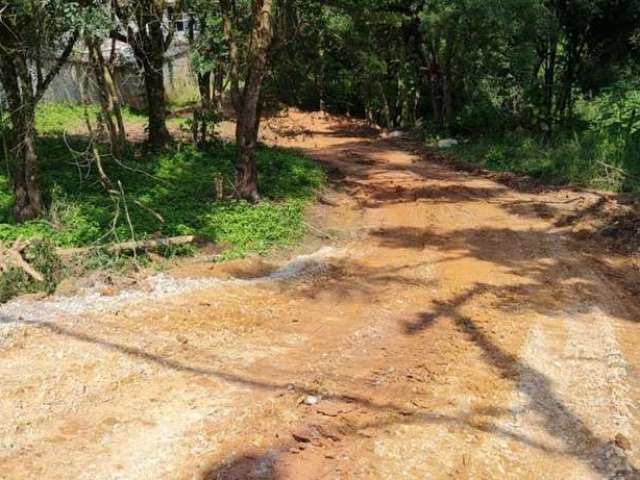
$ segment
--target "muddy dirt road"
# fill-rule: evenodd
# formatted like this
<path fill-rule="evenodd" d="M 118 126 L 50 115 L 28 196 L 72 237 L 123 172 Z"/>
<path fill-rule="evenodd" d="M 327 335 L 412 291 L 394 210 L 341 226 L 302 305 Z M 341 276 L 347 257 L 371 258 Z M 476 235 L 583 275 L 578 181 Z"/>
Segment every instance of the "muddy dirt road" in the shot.
<path fill-rule="evenodd" d="M 380 139 L 377 135 L 331 119 L 296 114 L 284 121 L 271 120 L 263 133 L 270 142 L 303 148 L 329 168 L 336 189 L 309 214 L 317 238 L 289 257 L 237 262 L 221 266 L 187 265 L 124 292 L 96 292 L 77 297 L 15 302 L 0 308 L 0 478 L 5 479 L 415 479 L 640 479 L 640 374 L 639 300 L 618 286 L 615 279 L 634 275 L 634 266 L 613 256 L 588 254 L 553 220 L 579 211 L 589 199 L 570 192 L 528 194 L 417 158 L 406 142 Z"/>

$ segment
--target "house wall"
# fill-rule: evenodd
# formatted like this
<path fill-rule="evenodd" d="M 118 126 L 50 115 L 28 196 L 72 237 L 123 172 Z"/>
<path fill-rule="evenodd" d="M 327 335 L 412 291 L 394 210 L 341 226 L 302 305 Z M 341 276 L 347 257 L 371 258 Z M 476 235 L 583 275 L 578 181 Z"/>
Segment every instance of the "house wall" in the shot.
<path fill-rule="evenodd" d="M 49 102 L 58 102 L 78 104 L 88 101 L 92 102 L 97 101 L 97 95 L 89 65 L 84 62 L 73 61 L 65 64 L 58 75 L 52 82 L 43 100 Z M 191 69 L 189 51 L 175 52 L 164 64 L 165 86 L 168 97 L 177 97 L 182 98 L 189 92 L 195 92 L 198 87 Z M 114 68 L 114 78 L 119 89 L 124 104 L 133 108 L 141 110 L 146 107 L 146 99 L 143 78 L 139 70 L 135 65 L 128 64 Z"/>

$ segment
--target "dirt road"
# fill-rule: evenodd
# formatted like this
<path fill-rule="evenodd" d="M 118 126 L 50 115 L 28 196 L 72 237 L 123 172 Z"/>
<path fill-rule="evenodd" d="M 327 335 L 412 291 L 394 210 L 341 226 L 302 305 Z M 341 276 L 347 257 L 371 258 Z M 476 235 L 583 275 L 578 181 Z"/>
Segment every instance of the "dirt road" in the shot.
<path fill-rule="evenodd" d="M 495 182 L 420 160 L 405 141 L 387 140 L 334 119 L 294 114 L 285 121 L 273 120 L 263 134 L 272 143 L 303 148 L 328 167 L 336 190 L 309 213 L 317 238 L 291 259 L 249 260 L 221 266 L 189 265 L 155 277 L 133 291 L 12 303 L 0 309 L 0 478 L 5 479 L 445 479 L 640 479 L 640 374 L 639 300 L 617 286 L 616 279 L 634 275 L 634 265 L 607 254 L 586 254 L 556 219 L 579 212 L 590 200 L 583 194 L 559 191 L 542 194 L 519 193 Z"/>

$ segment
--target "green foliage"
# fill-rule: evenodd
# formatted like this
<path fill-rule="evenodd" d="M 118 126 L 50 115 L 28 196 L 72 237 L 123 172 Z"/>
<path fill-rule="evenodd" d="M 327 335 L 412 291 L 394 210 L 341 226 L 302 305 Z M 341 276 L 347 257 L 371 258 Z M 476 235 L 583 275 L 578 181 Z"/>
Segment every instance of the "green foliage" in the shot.
<path fill-rule="evenodd" d="M 453 153 L 462 160 L 480 165 L 491 170 L 512 172 L 533 177 L 548 183 L 571 183 L 614 191 L 632 191 L 640 193 L 640 166 L 637 161 L 640 156 L 640 143 L 634 142 L 629 144 L 615 140 L 608 136 L 592 131 L 585 131 L 581 133 L 567 134 L 556 139 L 553 145 L 545 146 L 541 139 L 529 134 L 518 134 L 508 133 L 498 137 L 476 137 L 469 141 L 454 148 Z"/>
<path fill-rule="evenodd" d="M 36 281 L 30 277 L 22 269 L 12 268 L 0 275 L 0 304 L 19 294 L 39 292 L 43 291 L 49 293 L 53 292 L 61 278 L 63 267 L 62 263 L 55 253 L 55 246 L 49 240 L 35 240 L 25 252 L 25 258 L 34 269 L 43 274 L 44 278 L 42 282 Z"/>
<path fill-rule="evenodd" d="M 181 146 L 154 156 L 144 156 L 139 150 L 119 164 L 105 158 L 105 168 L 113 183 L 122 182 L 136 240 L 156 235 L 168 236 L 190 234 L 202 235 L 227 246 L 230 255 L 243 255 L 249 252 L 265 253 L 271 246 L 287 244 L 299 237 L 303 231 L 302 212 L 306 201 L 323 182 L 323 173 L 317 165 L 302 155 L 288 150 L 261 148 L 258 152 L 259 182 L 264 201 L 255 206 L 231 200 L 215 202 L 214 176 L 224 176 L 225 195 L 231 197 L 234 171 L 234 146 L 212 147 L 203 151 L 190 146 Z M 0 241 L 9 242 L 20 236 L 27 238 L 45 238 L 59 246 L 71 247 L 131 239 L 121 198 L 108 196 L 97 180 L 96 172 L 76 165 L 69 150 L 60 137 L 44 136 L 39 139 L 39 150 L 46 153 L 42 158 L 43 191 L 47 192 L 49 208 L 47 218 L 18 225 L 12 223 L 10 212 L 12 197 L 7 177 L 0 174 Z M 76 107 L 48 105 L 39 114 L 41 129 L 49 132 L 59 128 L 67 128 L 78 112 Z M 79 140 L 71 140 L 71 146 L 79 152 L 86 147 Z M 117 210 L 119 214 L 112 231 L 112 223 Z"/>
<path fill-rule="evenodd" d="M 582 101 L 578 107 L 585 120 L 590 124 L 591 128 L 601 133 L 616 137 L 636 137 L 640 132 L 640 80 L 630 78 L 621 80 L 606 88 L 592 102 Z"/>
<path fill-rule="evenodd" d="M 521 128 L 517 134 L 506 125 L 494 135 L 487 135 L 483 129 L 477 129 L 471 141 L 456 148 L 455 153 L 465 160 L 482 165 L 492 170 L 509 171 L 532 176 L 547 182 L 570 182 L 613 191 L 631 191 L 640 193 L 640 83 L 632 75 L 611 85 L 594 98 L 588 100 L 583 98 L 577 102 L 575 116 L 568 128 L 558 132 L 552 144 L 548 145 L 538 136 Z"/>
<path fill-rule="evenodd" d="M 94 121 L 100 113 L 100 108 L 96 105 L 77 105 L 62 103 L 48 102 L 44 102 L 38 106 L 36 113 L 36 127 L 39 133 L 45 135 L 60 135 L 66 132 L 73 132 L 85 128 L 85 112 L 89 114 L 91 120 Z M 124 108 L 122 112 L 123 116 L 123 120 L 130 124 L 143 124 L 147 122 L 147 117 L 129 108 Z"/>

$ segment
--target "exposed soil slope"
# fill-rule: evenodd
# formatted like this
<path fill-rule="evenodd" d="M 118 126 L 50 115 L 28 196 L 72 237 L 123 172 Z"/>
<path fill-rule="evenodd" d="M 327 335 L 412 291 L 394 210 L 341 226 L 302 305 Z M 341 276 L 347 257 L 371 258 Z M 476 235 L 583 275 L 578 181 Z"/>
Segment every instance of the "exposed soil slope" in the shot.
<path fill-rule="evenodd" d="M 146 290 L 115 295 L 16 303 L 0 308 L 0 479 L 349 479 L 450 478 L 640 479 L 640 405 L 638 297 L 618 284 L 622 278 L 630 286 L 638 271 L 631 261 L 591 249 L 583 251 L 586 240 L 563 228 L 556 219 L 579 212 L 598 198 L 572 192 L 521 193 L 500 184 L 421 159 L 409 142 L 385 139 L 355 123 L 293 112 L 286 118 L 272 119 L 263 131 L 265 141 L 302 148 L 328 167 L 336 189 L 309 213 L 314 232 L 324 238 L 291 260 L 251 260 L 219 266 L 191 265 L 150 280 Z"/>

